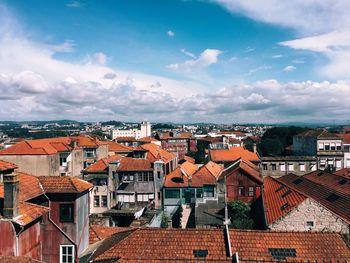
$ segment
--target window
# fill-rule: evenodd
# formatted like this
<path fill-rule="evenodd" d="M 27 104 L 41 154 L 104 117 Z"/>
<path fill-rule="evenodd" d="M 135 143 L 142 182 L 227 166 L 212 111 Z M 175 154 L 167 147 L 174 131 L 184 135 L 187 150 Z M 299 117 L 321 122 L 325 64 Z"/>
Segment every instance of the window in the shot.
<path fill-rule="evenodd" d="M 60 204 L 60 222 L 74 222 L 74 204 Z"/>
<path fill-rule="evenodd" d="M 180 198 L 180 190 L 176 189 L 166 189 L 165 192 L 165 198 L 177 199 Z"/>
<path fill-rule="evenodd" d="M 286 171 L 286 167 L 285 163 L 281 163 L 280 166 L 280 171 L 282 171 L 282 172 Z"/>
<path fill-rule="evenodd" d="M 146 181 L 144 182 L 148 181 L 148 176 L 147 172 L 143 172 L 143 181 Z"/>
<path fill-rule="evenodd" d="M 214 186 L 206 185 L 204 185 L 203 190 L 203 196 L 206 197 L 214 197 Z"/>
<path fill-rule="evenodd" d="M 157 199 L 160 200 L 161 198 L 161 192 L 158 191 L 157 194 Z"/>
<path fill-rule="evenodd" d="M 335 151 L 336 149 L 336 144 L 335 143 L 331 143 L 330 146 L 330 150 Z"/>
<path fill-rule="evenodd" d="M 157 177 L 159 180 L 161 176 L 161 172 L 159 171 L 157 171 Z"/>
<path fill-rule="evenodd" d="M 276 165 L 274 162 L 272 165 L 271 163 L 271 167 L 273 171 L 276 171 L 277 166 Z"/>
<path fill-rule="evenodd" d="M 203 189 L 197 189 L 196 192 L 196 197 L 199 198 L 203 198 Z"/>
<path fill-rule="evenodd" d="M 102 205 L 100 206 L 104 207 L 107 207 L 107 196 L 102 196 Z"/>
<path fill-rule="evenodd" d="M 254 196 L 254 187 L 249 187 L 248 190 L 248 195 L 250 196 Z"/>
<path fill-rule="evenodd" d="M 95 195 L 94 198 L 94 207 L 100 207 L 100 199 L 99 195 Z"/>
<path fill-rule="evenodd" d="M 340 151 L 342 147 L 341 148 L 341 143 L 336 143 L 336 150 L 339 151 Z"/>
<path fill-rule="evenodd" d="M 142 180 L 142 172 L 140 172 L 138 173 L 135 174 L 138 176 L 138 181 L 141 182 Z"/>
<path fill-rule="evenodd" d="M 310 166 L 311 171 L 316 171 L 317 169 L 316 163 L 311 163 Z"/>
<path fill-rule="evenodd" d="M 150 172 L 149 175 L 149 179 L 148 177 L 149 181 L 154 181 L 154 176 L 153 172 Z"/>
<path fill-rule="evenodd" d="M 263 163 L 262 166 L 263 166 L 263 170 L 268 170 L 268 167 L 266 163 Z"/>
<path fill-rule="evenodd" d="M 294 171 L 294 164 L 293 163 L 289 163 L 288 166 L 288 171 Z"/>
<path fill-rule="evenodd" d="M 329 151 L 330 149 L 330 144 L 329 143 L 325 143 L 325 150 Z"/>
<path fill-rule="evenodd" d="M 313 228 L 314 226 L 314 221 L 306 221 L 306 226 L 310 228 Z"/>
<path fill-rule="evenodd" d="M 319 143 L 319 145 L 318 149 L 320 150 L 324 150 L 324 144 L 323 143 Z"/>
<path fill-rule="evenodd" d="M 75 255 L 74 250 L 74 246 L 72 245 L 60 245 L 60 263 L 74 263 L 75 259 L 74 260 Z"/>
<path fill-rule="evenodd" d="M 306 167 L 305 169 L 305 163 L 300 163 L 299 166 L 300 171 L 305 171 Z"/>
<path fill-rule="evenodd" d="M 60 166 L 67 166 L 67 157 L 64 157 L 60 156 Z"/>
<path fill-rule="evenodd" d="M 94 149 L 85 149 L 85 157 L 88 158 L 94 158 L 96 155 L 96 150 Z"/>
<path fill-rule="evenodd" d="M 342 164 L 341 160 L 336 160 L 336 168 L 341 168 L 342 166 Z"/>
<path fill-rule="evenodd" d="M 238 186 L 238 196 L 244 196 L 244 187 L 240 186 L 239 188 Z"/>

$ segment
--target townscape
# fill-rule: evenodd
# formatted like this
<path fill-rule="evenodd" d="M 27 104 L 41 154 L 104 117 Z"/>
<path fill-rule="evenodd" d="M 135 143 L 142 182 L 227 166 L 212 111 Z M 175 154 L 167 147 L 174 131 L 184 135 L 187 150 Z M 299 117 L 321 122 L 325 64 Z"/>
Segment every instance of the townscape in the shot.
<path fill-rule="evenodd" d="M 154 125 L 144 120 L 137 126 L 109 127 L 108 134 L 95 135 L 91 125 L 84 129 L 70 132 L 79 134 L 69 136 L 34 139 L 6 138 L 0 151 L 0 163 L 1 179 L 0 188 L 1 212 L 0 229 L 3 236 L 0 242 L 1 257 L 30 257 L 34 262 L 105 262 L 152 261 L 278 262 L 347 262 L 350 256 L 350 129 L 346 126 L 338 127 L 337 133 L 332 132 L 330 127 L 317 128 L 275 127 L 263 128 L 256 126 L 241 128 L 233 126 L 225 129 L 210 128 L 205 135 L 194 125 L 184 125 L 177 127 Z M 282 153 L 277 155 L 263 155 L 262 150 L 268 134 L 280 130 L 294 130 L 291 145 L 287 145 Z"/>

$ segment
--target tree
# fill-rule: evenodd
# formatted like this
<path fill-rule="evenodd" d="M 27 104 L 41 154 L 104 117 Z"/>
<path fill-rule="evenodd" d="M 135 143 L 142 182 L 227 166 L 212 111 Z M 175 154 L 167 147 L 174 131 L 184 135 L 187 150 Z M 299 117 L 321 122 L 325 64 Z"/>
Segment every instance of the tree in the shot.
<path fill-rule="evenodd" d="M 165 214 L 164 212 L 163 212 L 161 220 L 161 224 L 160 227 L 163 228 L 167 228 L 168 226 L 168 218 Z"/>
<path fill-rule="evenodd" d="M 252 229 L 254 226 L 254 222 L 251 216 L 251 210 L 250 206 L 241 201 L 234 201 L 229 203 L 228 204 L 228 212 L 231 219 L 231 223 L 230 227 L 232 228 L 241 229 Z"/>

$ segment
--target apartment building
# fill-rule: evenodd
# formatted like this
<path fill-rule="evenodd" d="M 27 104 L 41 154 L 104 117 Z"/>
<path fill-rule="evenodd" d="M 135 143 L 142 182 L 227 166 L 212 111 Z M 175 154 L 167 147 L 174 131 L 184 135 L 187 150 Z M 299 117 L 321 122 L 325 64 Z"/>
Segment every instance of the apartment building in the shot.
<path fill-rule="evenodd" d="M 111 132 L 111 136 L 113 140 L 120 137 L 132 137 L 136 139 L 139 139 L 144 137 L 151 136 L 151 126 L 150 122 L 144 121 L 142 123 L 141 121 L 140 128 L 138 129 L 133 129 L 123 130 L 119 129 L 113 130 Z"/>
<path fill-rule="evenodd" d="M 344 160 L 344 168 L 350 168 L 350 134 L 338 134 L 339 137 L 343 138 L 343 142 Z"/>

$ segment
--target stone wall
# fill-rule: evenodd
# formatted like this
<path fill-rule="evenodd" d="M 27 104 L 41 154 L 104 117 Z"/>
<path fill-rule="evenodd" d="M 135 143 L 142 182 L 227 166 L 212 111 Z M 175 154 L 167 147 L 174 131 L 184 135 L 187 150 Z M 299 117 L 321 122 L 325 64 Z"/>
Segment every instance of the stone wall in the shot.
<path fill-rule="evenodd" d="M 286 215 L 272 223 L 269 227 L 271 230 L 288 231 L 308 231 L 310 230 L 314 231 L 333 232 L 337 232 L 347 237 L 347 240 L 349 240 L 349 224 L 348 224 L 317 202 L 313 200 L 308 198 L 303 202 Z M 308 226 L 307 223 L 309 221 L 314 221 L 314 226 L 312 227 Z"/>

